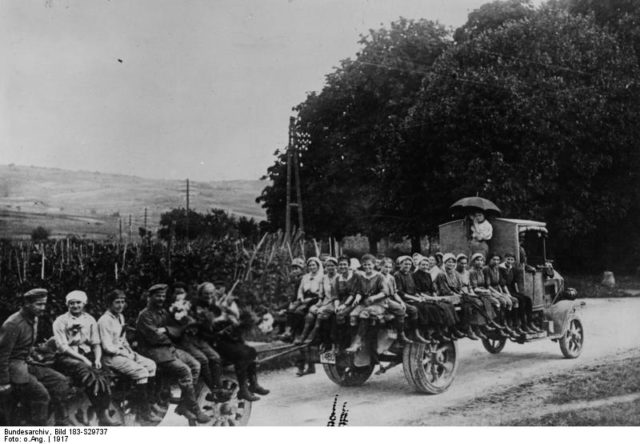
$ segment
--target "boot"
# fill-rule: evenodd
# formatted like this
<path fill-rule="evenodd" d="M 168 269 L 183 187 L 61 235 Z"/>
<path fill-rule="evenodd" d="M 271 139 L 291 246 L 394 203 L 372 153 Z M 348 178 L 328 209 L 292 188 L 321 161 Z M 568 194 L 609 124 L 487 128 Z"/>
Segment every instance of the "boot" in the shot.
<path fill-rule="evenodd" d="M 134 391 L 133 397 L 137 406 L 137 416 L 141 419 L 146 422 L 156 423 L 161 421 L 163 417 L 156 416 L 152 410 L 149 401 L 147 384 L 136 384 Z"/>
<path fill-rule="evenodd" d="M 469 339 L 474 340 L 478 340 L 479 338 L 474 331 L 471 326 L 468 326 L 466 330 L 465 329 L 465 334 Z"/>
<path fill-rule="evenodd" d="M 354 353 L 362 348 L 364 339 L 366 335 L 367 329 L 367 324 L 365 319 L 361 319 L 358 326 L 358 331 L 351 345 L 344 352 L 350 353 Z"/>
<path fill-rule="evenodd" d="M 225 402 L 232 398 L 232 390 L 223 387 L 222 378 L 223 370 L 222 365 L 218 362 L 209 360 L 209 366 L 211 377 L 211 386 L 209 386 L 211 393 L 207 395 L 205 399 L 210 402 Z"/>
<path fill-rule="evenodd" d="M 450 335 L 455 338 L 458 339 L 465 338 L 463 337 L 468 337 L 468 333 L 467 330 L 462 331 L 455 327 L 454 327 L 450 329 Z M 472 339 L 474 338 L 469 337 Z"/>
<path fill-rule="evenodd" d="M 193 385 L 191 384 L 187 386 L 181 386 L 182 393 L 180 402 L 175 410 L 176 414 L 184 416 L 191 420 L 195 420 L 199 423 L 207 423 L 213 418 L 203 413 L 195 398 L 195 391 Z"/>
<path fill-rule="evenodd" d="M 404 319 L 402 318 L 395 318 L 393 321 L 393 326 L 397 332 L 397 340 L 399 344 L 408 344 L 413 342 L 405 335 L 404 328 Z"/>
<path fill-rule="evenodd" d="M 304 371 L 304 375 L 313 374 L 315 374 L 316 373 L 315 364 L 314 362 L 308 362 L 306 371 Z"/>
<path fill-rule="evenodd" d="M 302 333 L 295 339 L 294 344 L 297 345 L 301 345 L 309 334 L 314 325 L 314 321 L 313 317 L 306 317 L 304 327 Z"/>
<path fill-rule="evenodd" d="M 249 379 L 248 390 L 252 393 L 256 393 L 260 395 L 267 395 L 271 392 L 269 390 L 259 385 L 257 378 L 257 371 L 254 362 L 249 368 Z"/>
<path fill-rule="evenodd" d="M 292 329 L 291 325 L 287 325 L 283 334 L 278 336 L 278 340 L 279 339 L 285 342 L 290 342 L 293 338 Z"/>
<path fill-rule="evenodd" d="M 147 398 L 153 412 L 157 415 L 165 415 L 168 405 L 162 405 L 162 403 L 159 394 L 159 384 L 156 378 L 149 378 L 147 385 Z"/>
<path fill-rule="evenodd" d="M 491 320 L 489 323 L 490 326 L 495 328 L 499 330 L 502 330 L 506 327 L 503 325 L 498 323 L 494 320 Z"/>
<path fill-rule="evenodd" d="M 251 402 L 255 402 L 260 400 L 260 398 L 249 391 L 248 386 L 246 379 L 242 379 L 241 381 L 239 377 L 239 383 L 238 399 L 241 399 L 246 400 Z"/>
<path fill-rule="evenodd" d="M 413 336 L 416 340 L 416 342 L 424 344 L 430 344 L 431 342 L 430 338 L 425 338 L 421 333 L 421 332 L 419 328 L 415 328 L 413 331 Z"/>
<path fill-rule="evenodd" d="M 475 334 L 478 338 L 486 340 L 488 338 L 484 333 L 479 326 L 476 326 L 471 328 Z"/>

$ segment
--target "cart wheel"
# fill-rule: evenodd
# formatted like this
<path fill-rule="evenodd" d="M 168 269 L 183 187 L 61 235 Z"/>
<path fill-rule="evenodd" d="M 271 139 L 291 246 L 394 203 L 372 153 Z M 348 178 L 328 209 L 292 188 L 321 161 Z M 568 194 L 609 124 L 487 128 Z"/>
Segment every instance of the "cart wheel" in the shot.
<path fill-rule="evenodd" d="M 584 331 L 580 318 L 574 318 L 570 320 L 566 333 L 559 340 L 561 351 L 565 358 L 573 359 L 578 357 L 581 353 L 584 342 Z"/>
<path fill-rule="evenodd" d="M 69 421 L 72 425 L 77 427 L 96 426 L 100 425 L 97 412 L 89 400 L 84 393 L 80 393 L 70 401 L 68 406 L 69 414 Z M 125 415 L 118 405 L 112 402 L 107 409 L 107 415 L 114 423 L 125 424 Z"/>
<path fill-rule="evenodd" d="M 367 381 L 373 372 L 374 368 L 374 365 L 370 365 L 362 367 L 348 366 L 337 364 L 322 364 L 325 372 L 331 381 L 338 385 L 348 387 L 361 386 Z"/>
<path fill-rule="evenodd" d="M 252 402 L 238 398 L 239 387 L 236 381 L 231 379 L 223 379 L 223 388 L 230 390 L 232 394 L 229 400 L 225 402 L 206 401 L 206 397 L 211 393 L 208 387 L 200 380 L 197 387 L 197 401 L 203 412 L 212 418 L 210 422 L 200 424 L 195 421 L 189 421 L 189 426 L 246 426 L 249 421 L 252 409 Z"/>
<path fill-rule="evenodd" d="M 446 391 L 455 378 L 455 374 L 457 369 L 457 345 L 454 340 L 446 342 L 438 342 L 427 345 L 414 343 L 406 346 L 403 351 L 403 367 L 405 376 L 408 381 L 418 392 L 430 394 L 437 394 Z"/>
<path fill-rule="evenodd" d="M 494 338 L 490 338 L 484 339 L 483 337 L 482 342 L 484 347 L 489 353 L 493 354 L 497 354 L 501 352 L 505 346 L 506 342 L 506 338 L 500 338 L 496 339 Z"/>

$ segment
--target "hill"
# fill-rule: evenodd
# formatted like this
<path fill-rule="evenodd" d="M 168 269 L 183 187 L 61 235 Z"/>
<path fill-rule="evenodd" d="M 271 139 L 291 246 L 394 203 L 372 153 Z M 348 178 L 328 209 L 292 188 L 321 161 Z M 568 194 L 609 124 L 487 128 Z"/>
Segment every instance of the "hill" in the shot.
<path fill-rule="evenodd" d="M 185 181 L 148 179 L 132 176 L 13 165 L 0 165 L 0 237 L 27 237 L 33 228 L 40 225 L 50 229 L 53 235 L 75 234 L 90 237 L 102 237 L 118 234 L 121 219 L 124 233 L 128 232 L 130 215 L 133 234 L 137 234 L 137 227 L 144 225 L 144 212 L 147 207 L 147 225 L 152 228 L 157 226 L 161 213 L 173 208 L 184 207 L 186 203 Z M 264 210 L 254 201 L 266 184 L 262 181 L 235 180 L 231 181 L 190 182 L 190 207 L 200 212 L 213 208 L 222 208 L 236 215 L 250 217 L 260 220 L 265 219 Z"/>

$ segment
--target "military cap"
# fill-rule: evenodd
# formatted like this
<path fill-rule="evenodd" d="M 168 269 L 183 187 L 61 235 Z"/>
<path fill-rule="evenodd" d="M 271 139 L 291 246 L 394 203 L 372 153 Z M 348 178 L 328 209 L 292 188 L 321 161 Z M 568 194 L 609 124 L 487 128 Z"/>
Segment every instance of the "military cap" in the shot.
<path fill-rule="evenodd" d="M 23 296 L 25 298 L 32 299 L 49 296 L 48 295 L 48 290 L 47 290 L 43 288 L 35 288 L 26 292 Z"/>
<path fill-rule="evenodd" d="M 161 284 L 155 284 L 151 286 L 148 290 L 148 291 L 150 294 L 154 293 L 158 291 L 167 290 L 168 286 L 169 285 L 165 284 L 159 283 Z"/>

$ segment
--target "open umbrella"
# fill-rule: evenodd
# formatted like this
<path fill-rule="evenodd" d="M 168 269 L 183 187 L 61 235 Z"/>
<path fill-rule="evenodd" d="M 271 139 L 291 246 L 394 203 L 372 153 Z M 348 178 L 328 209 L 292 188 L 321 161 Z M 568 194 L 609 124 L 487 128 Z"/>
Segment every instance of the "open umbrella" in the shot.
<path fill-rule="evenodd" d="M 491 201 L 487 199 L 480 197 L 466 197 L 459 200 L 454 203 L 450 208 L 452 210 L 457 210 L 469 212 L 475 210 L 481 210 L 487 214 L 493 214 L 497 216 L 501 215 L 501 210 Z"/>

